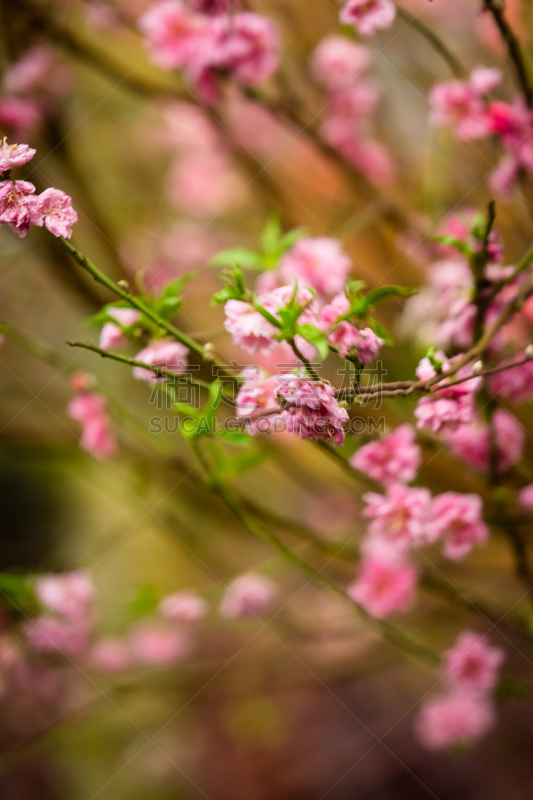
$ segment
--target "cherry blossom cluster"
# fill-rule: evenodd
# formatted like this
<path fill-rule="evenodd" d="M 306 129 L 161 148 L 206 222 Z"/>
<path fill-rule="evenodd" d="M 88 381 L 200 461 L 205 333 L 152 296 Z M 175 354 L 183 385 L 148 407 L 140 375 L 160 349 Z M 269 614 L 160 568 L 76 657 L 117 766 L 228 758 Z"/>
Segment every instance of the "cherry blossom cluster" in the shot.
<path fill-rule="evenodd" d="M 193 86 L 198 97 L 203 103 L 210 104 L 220 99 L 219 75 L 227 75 L 237 83 L 246 86 L 255 86 L 270 77 L 277 70 L 279 55 L 279 44 L 276 30 L 271 20 L 248 11 L 229 15 L 225 3 L 196 4 L 192 6 L 186 6 L 179 0 L 163 0 L 150 8 L 138 21 L 139 27 L 144 34 L 146 46 L 161 65 L 169 69 L 184 69 L 187 78 Z"/>
<path fill-rule="evenodd" d="M 371 137 L 380 92 L 376 82 L 362 75 L 373 59 L 373 53 L 367 46 L 355 43 L 342 36 L 330 36 L 321 41 L 312 55 L 310 66 L 313 77 L 327 91 L 324 116 L 320 131 L 325 142 L 339 151 L 348 162 L 352 164 L 376 184 L 388 182 L 395 176 L 394 164 L 386 147 Z"/>
<path fill-rule="evenodd" d="M 396 15 L 396 8 L 394 4 L 391 0 L 347 0 L 340 12 L 340 19 L 341 23 L 354 26 L 362 36 L 372 36 L 377 30 L 389 28 L 392 24 Z"/>
<path fill-rule="evenodd" d="M 80 440 L 80 447 L 100 459 L 106 458 L 114 454 L 117 448 L 117 442 L 111 431 L 111 419 L 108 413 L 106 397 L 94 391 L 90 387 L 91 382 L 89 376 L 82 373 L 76 373 L 70 381 L 77 394 L 67 407 L 68 416 L 82 425 L 82 434 Z"/>
<path fill-rule="evenodd" d="M 0 176 L 5 179 L 0 182 L 0 224 L 8 224 L 21 238 L 25 237 L 31 225 L 44 226 L 55 236 L 69 238 L 72 233 L 72 225 L 76 223 L 78 218 L 70 197 L 60 190 L 52 188 L 46 189 L 39 195 L 35 195 L 36 189 L 30 181 L 10 179 L 11 169 L 27 164 L 37 151 L 24 144 L 9 144 L 5 138 L 0 146 Z"/>
<path fill-rule="evenodd" d="M 112 637 L 102 633 L 96 606 L 97 592 L 89 574 L 80 570 L 64 574 L 49 573 L 37 576 L 33 585 L 34 594 L 41 611 L 25 623 L 22 630 L 27 654 L 58 655 L 82 664 L 87 668 L 111 675 L 145 667 L 168 668 L 184 659 L 192 653 L 195 630 L 208 613 L 208 604 L 199 594 L 191 590 L 183 590 L 163 597 L 154 609 L 131 624 L 125 635 Z M 248 573 L 238 577 L 227 586 L 218 609 L 220 615 L 228 620 L 255 619 L 267 612 L 276 600 L 278 590 L 274 581 L 255 573 Z"/>
<path fill-rule="evenodd" d="M 412 553 L 438 541 L 442 542 L 444 555 L 451 559 L 460 559 L 467 555 L 474 546 L 485 543 L 488 538 L 488 530 L 482 518 L 482 500 L 478 495 L 445 492 L 432 498 L 430 491 L 423 487 L 412 487 L 405 485 L 415 478 L 421 462 L 420 448 L 415 441 L 415 433 L 412 426 L 404 425 L 379 440 L 362 446 L 350 460 L 350 465 L 385 486 L 385 495 L 370 491 L 363 496 L 366 506 L 362 515 L 371 521 L 361 546 L 363 556 L 357 579 L 348 589 L 349 595 L 374 617 L 381 618 L 406 611 L 413 605 L 418 573 L 411 560 Z"/>
<path fill-rule="evenodd" d="M 521 173 L 533 175 L 533 112 L 527 108 L 521 97 L 516 98 L 512 104 L 501 101 L 489 101 L 487 94 L 501 82 L 500 70 L 483 67 L 477 67 L 472 73 L 468 81 L 455 81 L 437 84 L 430 94 L 429 99 L 432 109 L 430 120 L 435 125 L 448 124 L 452 126 L 458 138 L 467 141 L 477 140 L 493 136 L 507 154 L 490 177 L 491 190 L 500 195 L 508 195 L 512 189 Z"/>
<path fill-rule="evenodd" d="M 471 744 L 486 734 L 495 722 L 495 711 L 491 696 L 497 680 L 499 669 L 505 656 L 501 649 L 488 645 L 485 636 L 467 630 L 459 636 L 453 648 L 446 653 L 441 668 L 441 678 L 446 687 L 446 694 L 432 696 L 422 705 L 417 722 L 417 732 L 422 743 L 431 750 L 441 750 Z"/>

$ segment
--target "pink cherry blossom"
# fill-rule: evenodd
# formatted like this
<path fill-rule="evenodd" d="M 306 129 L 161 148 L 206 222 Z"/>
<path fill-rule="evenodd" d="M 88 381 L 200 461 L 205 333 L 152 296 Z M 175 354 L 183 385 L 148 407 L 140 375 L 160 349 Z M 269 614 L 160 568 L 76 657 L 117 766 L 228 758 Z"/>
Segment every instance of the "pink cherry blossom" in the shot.
<path fill-rule="evenodd" d="M 31 222 L 36 225 L 41 226 L 44 224 L 49 231 L 55 236 L 60 237 L 70 238 L 72 234 L 72 225 L 76 223 L 78 219 L 77 212 L 73 209 L 71 198 L 66 194 L 60 190 L 49 188 L 33 199 L 31 207 L 32 211 Z"/>
<path fill-rule="evenodd" d="M 188 656 L 191 650 L 191 644 L 188 634 L 174 627 L 169 628 L 147 622 L 139 622 L 129 632 L 129 646 L 134 660 L 143 665 L 155 667 L 165 667 L 176 663 Z"/>
<path fill-rule="evenodd" d="M 433 110 L 430 119 L 431 123 L 438 126 L 446 124 L 451 124 L 459 138 L 466 140 L 478 139 L 488 136 L 492 130 L 492 126 L 485 95 L 501 81 L 501 73 L 497 70 L 479 67 L 472 72 L 469 80 L 465 82 L 457 80 L 446 83 L 437 84 L 430 93 L 429 100 Z"/>
<path fill-rule="evenodd" d="M 129 327 L 135 324 L 141 318 L 141 312 L 134 309 L 122 308 L 111 308 L 107 310 L 108 315 L 116 319 L 119 325 L 111 322 L 105 323 L 101 331 L 99 344 L 100 348 L 107 350 L 117 347 L 126 345 L 129 340 L 125 337 L 120 326 Z"/>
<path fill-rule="evenodd" d="M 288 282 L 293 281 L 295 277 L 301 286 L 308 286 L 314 289 L 323 297 L 330 297 L 340 292 L 350 272 L 352 265 L 351 259 L 343 250 L 340 243 L 336 239 L 325 237 L 314 237 L 299 240 L 287 254 L 281 259 L 279 267 L 282 278 Z"/>
<path fill-rule="evenodd" d="M 251 353 L 268 353 L 275 348 L 278 343 L 273 337 L 280 331 L 249 303 L 237 300 L 228 300 L 225 305 L 224 309 L 226 317 L 224 324 L 226 329 L 232 336 L 234 343 Z M 291 300 L 294 290 L 292 286 L 282 286 L 270 292 L 259 295 L 257 299 L 259 304 L 274 316 Z M 315 321 L 316 305 L 313 301 L 311 292 L 307 289 L 299 289 L 295 301 L 305 309 L 300 316 L 298 322 L 302 324 Z"/>
<path fill-rule="evenodd" d="M 3 131 L 8 129 L 14 139 L 26 139 L 32 136 L 43 120 L 43 110 L 36 102 L 28 99 L 8 96 L 0 99 L 0 125 Z"/>
<path fill-rule="evenodd" d="M 89 657 L 89 662 L 92 667 L 102 673 L 119 674 L 126 672 L 131 668 L 131 658 L 128 645 L 125 641 L 117 638 L 104 638 L 94 644 Z"/>
<path fill-rule="evenodd" d="M 44 652 L 59 653 L 69 657 L 79 657 L 85 653 L 90 644 L 91 630 L 89 626 L 65 618 L 48 615 L 43 615 L 35 618 L 24 625 L 23 629 L 26 639 L 32 648 Z"/>
<path fill-rule="evenodd" d="M 162 0 L 151 7 L 138 21 L 139 28 L 146 35 L 146 45 L 152 52 L 161 65 L 169 69 L 179 68 L 185 66 L 203 44 L 203 37 L 211 24 L 207 16 L 190 11 L 180 0 Z"/>
<path fill-rule="evenodd" d="M 30 161 L 36 153 L 36 150 L 31 148 L 25 144 L 8 144 L 5 137 L 0 147 L 0 173 L 10 170 L 15 167 L 20 166 Z"/>
<path fill-rule="evenodd" d="M 431 525 L 435 538 L 443 539 L 443 551 L 445 556 L 454 560 L 462 558 L 469 553 L 474 546 L 483 544 L 488 540 L 489 534 L 487 527 L 482 519 L 483 506 L 481 496 L 474 494 L 464 494 L 450 491 L 438 495 L 433 499 L 431 511 L 432 516 Z"/>
<path fill-rule="evenodd" d="M 533 512 L 533 483 L 521 489 L 518 495 L 518 500 L 520 507 L 524 510 L 528 512 Z"/>
<path fill-rule="evenodd" d="M 237 578 L 228 586 L 219 608 L 220 614 L 229 619 L 248 617 L 254 618 L 261 615 L 271 607 L 278 594 L 278 588 L 274 582 L 256 573 L 248 573 Z"/>
<path fill-rule="evenodd" d="M 421 463 L 421 451 L 415 440 L 415 431 L 411 425 L 407 424 L 399 427 L 391 433 L 360 448 L 350 460 L 350 465 L 374 480 L 384 484 L 395 483 L 408 483 L 414 479 Z"/>
<path fill-rule="evenodd" d="M 533 399 L 533 359 L 517 367 L 511 367 L 492 376 L 490 380 L 491 389 L 494 393 L 506 398 L 512 403 L 519 404 Z M 502 366 L 513 361 L 508 362 L 502 362 Z"/>
<path fill-rule="evenodd" d="M 240 418 L 254 416 L 277 408 L 279 404 L 277 395 L 280 380 L 279 376 L 266 377 L 254 368 L 250 368 L 243 371 L 241 377 L 243 383 L 239 390 L 236 403 L 237 415 Z M 258 422 L 247 423 L 247 430 L 254 435 L 258 430 Z M 263 429 L 259 425 L 259 432 Z"/>
<path fill-rule="evenodd" d="M 105 397 L 96 393 L 88 391 L 82 391 L 72 400 L 67 408 L 67 413 L 71 418 L 80 422 L 83 428 L 82 435 L 80 441 L 80 447 L 98 458 L 105 458 L 112 455 L 116 450 L 117 445 L 116 440 L 110 431 L 110 419 L 107 413 L 107 401 Z"/>
<path fill-rule="evenodd" d="M 279 41 L 275 27 L 269 19 L 255 13 L 245 12 L 236 14 L 232 17 L 221 16 L 216 19 L 214 25 L 218 27 L 220 40 L 218 44 L 217 64 L 214 65 L 228 71 L 237 82 L 249 86 L 254 86 L 266 80 L 277 69 L 279 61 Z"/>
<path fill-rule="evenodd" d="M 469 745 L 485 735 L 493 725 L 495 717 L 493 706 L 487 699 L 468 693 L 458 693 L 452 692 L 451 694 L 433 697 L 426 701 L 422 707 L 417 722 L 417 733 L 422 744 L 431 750 L 443 750 L 456 745 Z"/>
<path fill-rule="evenodd" d="M 357 78 L 365 70 L 372 60 L 372 52 L 370 48 L 350 41 L 345 36 L 328 36 L 319 43 L 312 56 L 310 63 L 310 69 L 316 81 L 332 92 L 337 92 L 344 88 Z"/>
<path fill-rule="evenodd" d="M 431 503 L 431 495 L 428 489 L 407 487 L 399 483 L 392 483 L 387 486 L 385 495 L 369 492 L 362 496 L 367 505 L 363 512 L 363 516 L 372 520 L 367 531 L 372 536 L 384 537 L 396 542 L 401 549 L 410 545 L 419 546 L 435 540 L 437 536 L 431 523 L 430 513 L 432 508 Z"/>
<path fill-rule="evenodd" d="M 339 293 L 333 299 L 330 304 L 324 305 L 320 310 L 318 317 L 317 326 L 327 334 L 328 342 L 337 349 L 340 355 L 345 356 L 352 350 L 364 365 L 377 357 L 384 342 L 368 327 L 361 330 L 346 321 L 338 321 L 350 310 L 350 303 L 344 293 Z"/>
<path fill-rule="evenodd" d="M 477 376 L 472 379 L 448 388 L 443 388 L 433 391 L 431 395 L 425 396 L 420 399 L 414 413 L 417 420 L 417 428 L 426 428 L 435 433 L 452 433 L 461 426 L 473 422 L 476 417 L 476 410 L 474 400 L 475 394 L 480 387 L 482 379 Z M 428 358 L 423 358 L 416 371 L 417 377 L 423 381 L 435 377 L 436 373 Z M 441 354 L 437 353 L 436 358 L 442 362 L 442 368 L 445 372 L 453 365 L 454 359 L 449 361 Z M 466 377 L 471 374 L 471 368 L 467 366 L 457 372 L 457 378 Z"/>
<path fill-rule="evenodd" d="M 505 657 L 504 651 L 499 648 L 493 647 L 486 643 L 483 635 L 469 631 L 465 631 L 458 638 L 453 648 L 447 652 L 442 668 L 443 677 L 452 690 L 468 692 L 481 695 L 491 692 L 495 685 L 499 669 Z"/>
<path fill-rule="evenodd" d="M 383 560 L 369 557 L 362 560 L 358 577 L 347 589 L 348 595 L 372 616 L 379 619 L 395 614 L 403 613 L 411 608 L 414 602 L 418 575 L 416 568 L 408 562 Z"/>
<path fill-rule="evenodd" d="M 340 13 L 340 20 L 342 24 L 352 25 L 364 36 L 370 36 L 374 34 L 376 30 L 389 28 L 395 19 L 396 11 L 395 5 L 389 0 L 347 0 Z"/>
<path fill-rule="evenodd" d="M 281 413 L 287 424 L 287 429 L 292 433 L 298 433 L 301 438 L 322 439 L 333 442 L 336 447 L 343 444 L 345 436 L 344 425 L 350 418 L 346 409 L 340 407 L 335 397 L 334 390 L 330 384 L 323 381 L 315 381 L 292 374 L 279 376 L 278 393 L 289 407 Z"/>
<path fill-rule="evenodd" d="M 162 599 L 159 605 L 158 610 L 162 618 L 169 622 L 176 623 L 192 624 L 197 623 L 204 617 L 207 611 L 207 603 L 196 592 L 185 590 L 167 596 Z"/>
<path fill-rule="evenodd" d="M 449 442 L 452 452 L 474 468 L 480 470 L 487 470 L 489 465 L 490 435 L 489 425 L 466 425 L 459 428 L 451 437 Z M 515 417 L 502 409 L 497 409 L 494 414 L 494 420 L 495 442 L 498 453 L 498 470 L 505 471 L 522 458 L 525 436 L 524 429 Z"/>
<path fill-rule="evenodd" d="M 35 187 L 32 183 L 25 181 L 18 180 L 16 181 L 6 181 L 0 183 L 0 223 L 9 225 L 21 238 L 25 237 L 32 221 L 32 200 L 31 196 L 35 191 Z"/>
<path fill-rule="evenodd" d="M 160 367 L 171 372 L 178 373 L 186 369 L 187 363 L 188 348 L 179 342 L 160 340 L 155 340 L 148 347 L 143 349 L 135 356 L 135 360 L 145 363 L 151 366 Z M 166 377 L 159 377 L 152 371 L 138 367 L 133 367 L 133 376 L 137 379 L 157 383 L 166 381 Z"/>
<path fill-rule="evenodd" d="M 80 570 L 68 573 L 60 574 L 48 573 L 40 575 L 36 579 L 34 589 L 36 597 L 41 604 L 50 610 L 74 622 L 89 621 L 93 616 L 96 593 L 94 585 L 88 573 Z"/>

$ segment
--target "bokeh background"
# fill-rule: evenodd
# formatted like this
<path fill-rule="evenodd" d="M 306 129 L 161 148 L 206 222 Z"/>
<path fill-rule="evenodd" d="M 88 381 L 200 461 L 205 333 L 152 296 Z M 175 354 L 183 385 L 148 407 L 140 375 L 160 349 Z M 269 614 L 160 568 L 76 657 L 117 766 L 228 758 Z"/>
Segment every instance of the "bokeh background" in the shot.
<path fill-rule="evenodd" d="M 434 674 L 380 641 L 338 600 L 316 587 L 248 533 L 208 489 L 186 442 L 177 435 L 148 433 L 154 408 L 147 385 L 132 380 L 129 369 L 67 346 L 67 340 L 97 341 L 98 331 L 85 320 L 112 298 L 77 267 L 46 231 L 35 229 L 23 240 L 4 227 L 0 231 L 0 316 L 11 329 L 0 351 L 0 568 L 5 571 L 89 569 L 97 587 L 101 627 L 110 634 L 120 633 L 138 612 L 139 597 L 190 587 L 205 593 L 213 608 L 198 632 L 193 655 L 175 668 L 110 679 L 63 665 L 55 682 L 5 692 L 0 701 L 0 796 L 1 800 L 68 799 L 173 800 L 206 797 L 212 800 L 373 800 L 532 797 L 532 700 L 505 702 L 497 729 L 471 753 L 432 755 L 420 748 L 412 728 L 417 705 L 437 681 Z M 0 123 L 12 142 L 16 134 L 38 151 L 25 174 L 39 189 L 56 185 L 71 195 L 79 216 L 72 242 L 114 279 L 134 282 L 139 273 L 153 290 L 194 269 L 177 325 L 202 342 L 212 342 L 223 360 L 244 359 L 223 329 L 223 311 L 209 302 L 220 285 L 209 260 L 220 250 L 238 245 L 254 247 L 270 212 L 278 213 L 285 229 L 305 226 L 311 234 L 338 237 L 353 259 L 353 277 L 377 283 L 423 284 L 432 256 L 428 237 L 457 206 L 484 209 L 490 196 L 485 178 L 500 158 L 490 143 L 462 144 L 428 124 L 428 91 L 435 82 L 449 79 L 448 67 L 413 26 L 400 21 L 368 42 L 376 54 L 369 71 L 383 91 L 374 136 L 392 151 L 398 177 L 378 189 L 317 146 L 315 135 L 325 97 L 309 75 L 308 58 L 323 35 L 338 31 L 337 8 L 326 0 L 252 0 L 251 7 L 275 20 L 283 42 L 282 69 L 260 101 L 227 86 L 221 103 L 209 110 L 197 103 L 183 79 L 152 64 L 134 22 L 149 3 L 139 1 L 2 0 L 0 55 L 3 76 L 33 46 L 48 54 L 30 98 L 36 110 L 25 131 L 12 131 L 3 101 L 17 93 L 5 78 L 0 99 Z M 293 547 L 302 548 L 309 533 L 325 544 L 314 562 L 346 582 L 353 576 L 363 485 L 327 454 L 293 437 L 262 437 L 258 463 L 238 480 L 241 496 Z M 434 584 L 465 587 L 498 617 L 521 598 L 507 543 L 496 535 L 490 545 L 460 564 L 444 564 L 435 552 L 423 598 L 406 622 L 440 650 L 475 619 L 461 603 L 442 599 Z M 403 0 L 402 6 L 438 33 L 467 66 L 505 64 L 505 52 L 477 0 Z M 118 455 L 102 462 L 79 450 L 79 428 L 66 414 L 74 371 L 90 372 L 117 402 L 112 418 L 120 444 Z M 229 623 L 215 614 L 226 583 L 245 570 L 259 569 L 279 583 L 283 600 L 261 621 Z M 398 341 L 383 353 L 388 379 L 409 378 L 426 347 L 400 301 L 391 301 L 379 315 Z M 510 264 L 531 244 L 533 191 L 498 205 L 498 220 Z M 485 491 L 479 477 L 463 472 L 441 447 L 427 441 L 422 481 L 433 490 Z M 532 645 L 496 625 L 490 636 L 507 649 L 509 672 L 531 675 Z M 533 25 L 531 3 L 508 0 L 508 15 L 529 55 Z M 379 412 L 391 426 L 412 419 L 413 402 L 385 402 Z M 347 542 L 343 558 L 332 560 L 327 547 Z M 517 413 L 527 430 L 531 416 L 526 406 Z M 334 381 L 341 363 L 332 362 L 325 372 Z M 6 630 L 14 612 L 6 608 L 0 622 Z M 512 94 L 512 78 L 507 68 L 503 92 Z M 305 130 L 287 117 L 296 115 L 310 124 Z"/>

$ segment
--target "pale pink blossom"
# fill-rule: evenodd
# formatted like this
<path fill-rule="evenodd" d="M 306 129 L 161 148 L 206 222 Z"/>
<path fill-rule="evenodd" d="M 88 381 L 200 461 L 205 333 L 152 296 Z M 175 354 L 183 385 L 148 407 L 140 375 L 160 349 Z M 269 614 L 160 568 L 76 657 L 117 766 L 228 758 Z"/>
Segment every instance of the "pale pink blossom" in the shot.
<path fill-rule="evenodd" d="M 421 450 L 415 439 L 415 431 L 411 425 L 407 424 L 399 427 L 389 434 L 360 448 L 349 461 L 350 465 L 374 480 L 384 484 L 393 483 L 408 483 L 414 479 L 421 463 Z"/>
<path fill-rule="evenodd" d="M 465 631 L 459 636 L 452 649 L 445 654 L 445 658 L 441 671 L 445 681 L 452 690 L 468 692 L 482 695 L 491 692 L 495 686 L 499 669 L 505 657 L 504 651 L 485 642 L 485 637 L 475 632 Z"/>
<path fill-rule="evenodd" d="M 159 367 L 171 372 L 177 373 L 182 372 L 186 369 L 187 363 L 188 348 L 179 342 L 160 340 L 155 340 L 148 347 L 143 349 L 136 355 L 134 360 L 146 363 L 147 365 Z M 164 382 L 166 378 L 157 376 L 154 372 L 140 367 L 133 367 L 133 375 L 136 379 L 154 382 L 155 383 Z"/>
<path fill-rule="evenodd" d="M 234 343 L 251 353 L 268 353 L 275 348 L 278 343 L 273 337 L 279 332 L 277 327 L 271 323 L 250 303 L 237 300 L 228 300 L 224 307 L 226 318 L 224 324 L 226 329 L 232 336 Z M 292 286 L 282 286 L 270 292 L 259 295 L 257 299 L 259 305 L 266 309 L 270 314 L 276 317 L 280 309 L 287 305 L 292 297 L 294 290 Z M 311 293 L 308 289 L 299 289 L 295 299 L 296 303 L 305 308 L 297 321 L 301 324 L 315 321 L 316 306 Z"/>
<path fill-rule="evenodd" d="M 360 605 L 372 616 L 379 619 L 395 614 L 399 614 L 409 610 L 414 603 L 418 574 L 416 569 L 410 562 L 382 560 L 370 557 L 362 559 L 358 578 L 348 587 L 347 592 L 351 599 Z"/>
<path fill-rule="evenodd" d="M 240 576 L 230 583 L 220 604 L 219 611 L 222 616 L 230 619 L 248 617 L 254 618 L 260 616 L 271 607 L 278 594 L 278 588 L 274 582 L 267 578 L 256 573 L 249 573 Z"/>
<path fill-rule="evenodd" d="M 508 399 L 511 403 L 518 404 L 533 399 L 533 359 L 521 365 L 522 366 L 513 367 L 495 374 L 491 377 L 490 382 L 492 392 Z M 502 362 L 501 366 L 505 365 L 513 362 Z"/>
<path fill-rule="evenodd" d="M 340 20 L 342 24 L 352 25 L 364 36 L 370 36 L 374 34 L 376 30 L 385 29 L 390 27 L 395 19 L 396 11 L 394 3 L 389 0 L 347 0 L 340 13 Z"/>
<path fill-rule="evenodd" d="M 191 644 L 188 634 L 174 627 L 169 628 L 146 622 L 139 622 L 129 632 L 129 645 L 132 656 L 139 664 L 156 667 L 163 667 L 172 665 L 182 660 L 190 654 Z"/>
<path fill-rule="evenodd" d="M 497 462 L 499 470 L 505 471 L 522 458 L 525 436 L 524 429 L 515 417 L 502 409 L 496 409 L 493 418 L 494 422 L 495 444 L 498 458 Z M 487 470 L 489 465 L 490 438 L 490 430 L 488 425 L 466 425 L 461 427 L 449 438 L 449 444 L 453 453 L 475 469 L 482 470 Z"/>
<path fill-rule="evenodd" d="M 357 78 L 365 70 L 372 60 L 372 50 L 364 45 L 352 42 L 344 36 L 329 36 L 321 40 L 312 55 L 310 66 L 311 72 L 316 81 L 332 92 L 337 92 L 344 88 Z"/>
<path fill-rule="evenodd" d="M 89 662 L 92 667 L 100 672 L 112 674 L 120 674 L 128 671 L 131 666 L 131 658 L 128 646 L 126 642 L 118 638 L 105 638 L 98 641 L 93 645 L 89 658 Z"/>
<path fill-rule="evenodd" d="M 34 649 L 51 653 L 60 653 L 68 657 L 78 657 L 84 654 L 89 646 L 92 631 L 89 626 L 65 618 L 48 615 L 41 615 L 23 625 L 23 630 L 27 641 Z"/>
<path fill-rule="evenodd" d="M 168 180 L 168 188 L 169 198 L 176 207 L 185 211 L 189 214 L 196 215 L 214 214 L 222 209 L 235 199 L 239 192 L 239 180 L 226 153 L 221 149 L 191 151 L 175 161 L 169 173 Z"/>
<path fill-rule="evenodd" d="M 70 238 L 72 234 L 72 225 L 76 223 L 78 219 L 77 213 L 73 208 L 71 199 L 65 192 L 53 188 L 49 188 L 33 199 L 31 206 L 31 222 L 36 225 L 41 226 L 44 224 L 49 231 L 55 236 L 60 237 Z"/>
<path fill-rule="evenodd" d="M 278 396 L 279 376 L 266 377 L 255 368 L 252 367 L 243 371 L 241 378 L 243 382 L 238 393 L 236 403 L 237 416 L 240 418 L 253 416 L 276 409 L 279 405 Z M 253 434 L 258 432 L 257 422 L 251 422 L 246 425 L 247 430 Z"/>
<path fill-rule="evenodd" d="M 432 750 L 444 750 L 456 745 L 469 745 L 484 736 L 493 726 L 495 717 L 493 707 L 490 701 L 485 698 L 463 692 L 433 697 L 426 701 L 422 707 L 417 722 L 417 730 L 418 736 L 423 745 Z"/>
<path fill-rule="evenodd" d="M 43 606 L 73 622 L 81 622 L 90 620 L 93 616 L 96 596 L 96 592 L 93 582 L 88 573 L 80 570 L 62 574 L 47 573 L 38 576 L 35 581 L 34 591 L 38 600 Z"/>
<path fill-rule="evenodd" d="M 332 441 L 335 446 L 339 446 L 343 444 L 345 436 L 344 426 L 349 418 L 348 412 L 339 406 L 332 386 L 324 381 L 315 381 L 292 374 L 279 376 L 278 393 L 289 406 L 281 413 L 290 432 L 299 434 L 300 438 L 323 439 L 328 442 Z"/>
<path fill-rule="evenodd" d="M 169 69 L 173 69 L 186 66 L 203 44 L 203 38 L 210 25 L 210 20 L 204 15 L 192 12 L 179 0 L 162 0 L 151 7 L 138 21 L 139 28 L 146 35 L 146 45 L 152 52 L 161 65 Z"/>
<path fill-rule="evenodd" d="M 497 70 L 480 67 L 473 70 L 468 81 L 461 81 L 457 80 L 435 85 L 429 94 L 429 101 L 433 109 L 430 118 L 431 123 L 438 126 L 451 123 L 459 139 L 470 140 L 486 137 L 492 132 L 492 126 L 485 95 L 501 81 L 501 73 Z"/>
<path fill-rule="evenodd" d="M 443 551 L 445 556 L 454 560 L 462 558 L 469 553 L 474 546 L 483 544 L 488 540 L 489 532 L 482 518 L 483 507 L 481 497 L 476 494 L 465 494 L 449 491 L 436 496 L 433 500 L 431 510 L 431 527 L 435 539 L 443 540 Z"/>
<path fill-rule="evenodd" d="M 533 512 L 533 483 L 521 489 L 518 495 L 518 503 L 522 509 L 528 512 Z"/>
<path fill-rule="evenodd" d="M 6 181 L 0 183 L 0 223 L 9 225 L 21 238 L 25 237 L 32 221 L 32 196 L 35 191 L 35 187 L 32 183 L 25 181 L 18 180 L 16 181 Z"/>
<path fill-rule="evenodd" d="M 414 413 L 417 420 L 417 427 L 422 429 L 426 428 L 435 433 L 453 433 L 462 425 L 468 424 L 474 421 L 477 413 L 474 401 L 475 394 L 480 387 L 482 379 L 474 376 L 472 379 L 447 388 L 436 389 L 431 395 L 425 396 L 420 399 Z M 420 363 L 416 371 L 419 380 L 425 381 L 436 376 L 436 371 L 426 356 Z M 442 362 L 442 371 L 446 371 L 453 365 L 454 359 L 449 361 L 441 354 L 437 353 L 436 358 Z M 457 372 L 457 378 L 467 377 L 471 372 L 471 368 L 467 366 Z"/>
<path fill-rule="evenodd" d="M 350 303 L 345 294 L 341 292 L 334 297 L 330 304 L 324 305 L 320 310 L 317 322 L 317 326 L 327 334 L 328 342 L 337 349 L 340 355 L 345 356 L 351 351 L 356 355 L 363 364 L 369 363 L 377 357 L 384 342 L 368 327 L 362 330 L 357 328 L 347 321 L 338 321 L 350 310 Z"/>
<path fill-rule="evenodd" d="M 0 173 L 10 170 L 15 167 L 20 166 L 30 161 L 36 153 L 36 150 L 31 148 L 25 144 L 8 144 L 5 137 L 3 141 L 0 145 Z"/>
<path fill-rule="evenodd" d="M 337 240 L 329 237 L 301 238 L 286 255 L 281 259 L 279 267 L 282 278 L 288 282 L 293 281 L 295 277 L 301 286 L 307 286 L 313 288 L 323 297 L 330 297 L 340 292 L 350 272 L 352 265 L 350 257 L 346 254 Z"/>
<path fill-rule="evenodd" d="M 214 66 L 229 71 L 232 78 L 243 85 L 254 86 L 266 80 L 277 69 L 279 61 L 279 42 L 276 28 L 269 19 L 255 13 L 243 12 L 230 17 L 222 16 L 217 18 L 214 25 L 218 26 L 219 39 L 216 58 L 218 62 Z"/>
<path fill-rule="evenodd" d="M 128 308 L 109 308 L 106 313 L 117 321 L 118 325 L 111 322 L 105 323 L 101 331 L 99 344 L 100 348 L 107 350 L 115 347 L 127 345 L 128 341 L 127 337 L 124 335 L 121 327 L 129 327 L 137 323 L 141 316 L 141 312 L 137 310 Z"/>
<path fill-rule="evenodd" d="M 32 136 L 43 120 L 43 111 L 36 102 L 28 99 L 8 96 L 0 99 L 0 125 L 3 131 L 8 129 L 14 139 L 26 139 Z"/>
<path fill-rule="evenodd" d="M 420 487 L 412 488 L 399 483 L 391 483 L 387 487 L 385 496 L 371 491 L 363 495 L 366 506 L 363 512 L 363 516 L 372 520 L 367 531 L 372 536 L 385 537 L 396 542 L 400 548 L 423 545 L 435 540 L 437 536 L 431 523 L 431 495 L 428 489 Z"/>
<path fill-rule="evenodd" d="M 207 611 L 207 605 L 204 599 L 195 592 L 189 590 L 185 590 L 174 593 L 163 598 L 159 604 L 158 611 L 162 618 L 169 622 L 176 623 L 191 624 L 198 623 L 205 615 Z"/>
<path fill-rule="evenodd" d="M 83 428 L 79 446 L 99 458 L 105 458 L 112 455 L 116 451 L 117 443 L 110 430 L 111 421 L 107 411 L 107 401 L 104 396 L 90 391 L 82 391 L 71 401 L 67 408 L 67 414 L 73 419 L 80 422 Z"/>
<path fill-rule="evenodd" d="M 38 45 L 30 49 L 17 61 L 9 67 L 4 76 L 3 86 L 7 94 L 19 97 L 34 97 L 42 108 L 66 94 L 72 86 L 72 78 L 70 70 L 58 60 L 54 49 L 45 45 Z"/>

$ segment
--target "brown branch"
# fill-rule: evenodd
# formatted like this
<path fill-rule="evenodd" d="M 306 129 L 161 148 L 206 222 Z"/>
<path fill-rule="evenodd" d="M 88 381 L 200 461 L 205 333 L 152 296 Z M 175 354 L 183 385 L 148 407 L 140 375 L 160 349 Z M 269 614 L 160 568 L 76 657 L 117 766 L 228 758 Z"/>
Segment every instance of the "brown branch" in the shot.
<path fill-rule="evenodd" d="M 509 56 L 513 64 L 518 85 L 529 108 L 533 108 L 533 89 L 529 80 L 528 70 L 526 64 L 520 45 L 519 41 L 506 19 L 504 14 L 505 8 L 505 4 L 504 0 L 483 0 L 483 7 L 485 11 L 491 14 L 507 48 Z"/>

